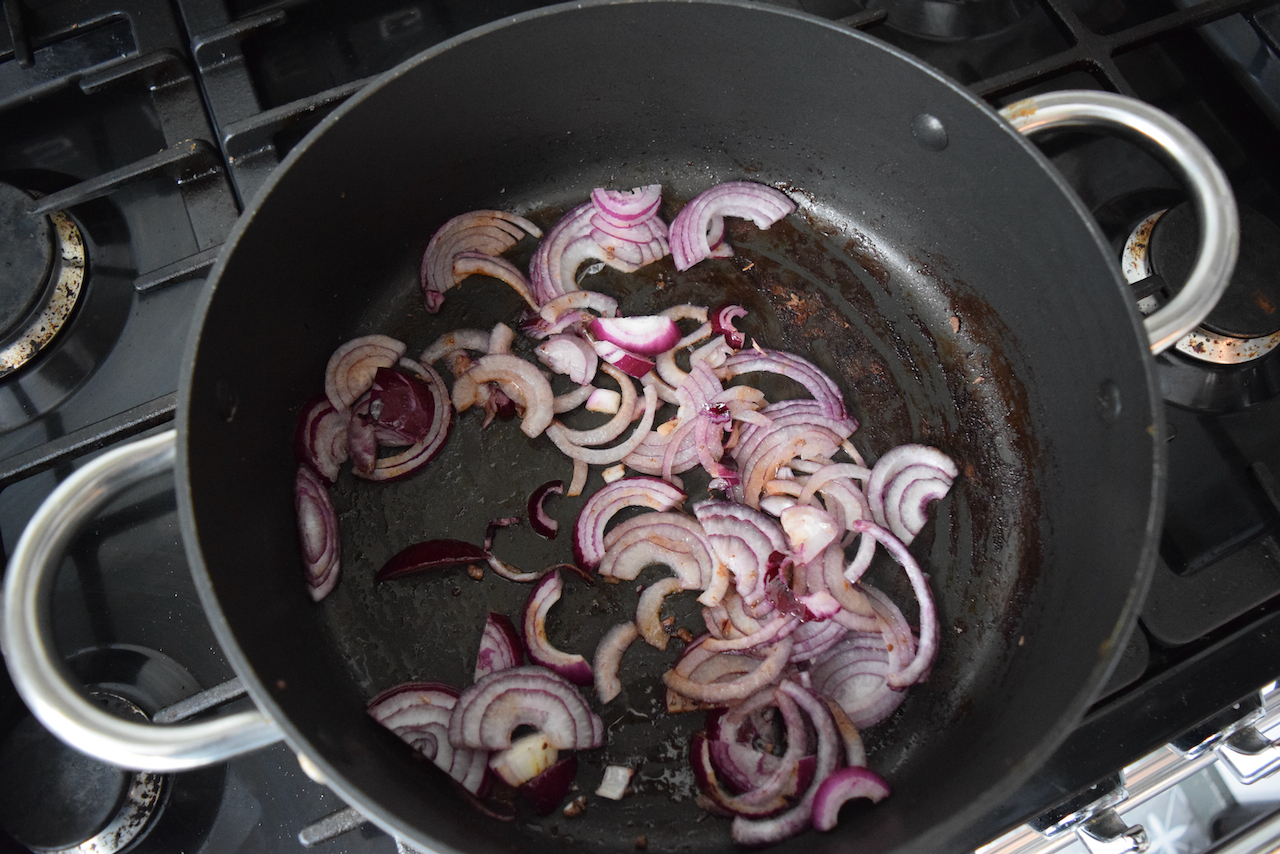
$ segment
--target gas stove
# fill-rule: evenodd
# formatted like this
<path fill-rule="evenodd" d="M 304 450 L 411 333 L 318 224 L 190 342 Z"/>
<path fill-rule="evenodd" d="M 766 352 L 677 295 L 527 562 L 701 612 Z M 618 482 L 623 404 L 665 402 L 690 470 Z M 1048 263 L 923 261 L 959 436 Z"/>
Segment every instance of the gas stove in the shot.
<path fill-rule="evenodd" d="M 546 4 L 516 0 L 276 0 L 67 0 L 55 4 L 4 0 L 0 45 L 0 464 L 0 538 L 10 550 L 35 509 L 60 481 L 102 449 L 167 426 L 173 417 L 179 366 L 197 295 L 235 219 L 291 147 L 343 100 L 394 64 L 471 27 Z M 1211 763 L 1240 765 L 1256 777 L 1269 767 L 1262 690 L 1280 674 L 1280 278 L 1280 7 L 1267 0 L 787 0 L 779 3 L 863 30 L 933 64 L 997 107 L 1054 88 L 1103 88 L 1139 97 L 1175 115 L 1203 139 L 1227 171 L 1243 213 L 1241 260 L 1232 291 L 1192 340 L 1157 359 L 1170 443 L 1169 497 L 1160 563 L 1137 629 L 1095 704 L 1056 755 L 984 824 L 1004 850 L 1057 850 L 1079 830 L 1132 848 L 1142 835 L 1118 816 L 1127 773 L 1132 799 L 1149 797 L 1153 780 L 1178 781 Z M 0 836 L 34 850 L 71 850 L 93 838 L 94 850 L 225 852 L 249 850 L 391 852 L 398 846 L 307 775 L 291 751 L 279 744 L 200 771 L 137 775 L 90 763 L 36 725 L 5 678 L 0 686 Z M 183 556 L 171 479 L 140 484 L 104 510 L 70 548 L 53 597 L 56 645 L 93 694 L 121 714 L 172 720 L 248 704 L 205 619 Z M 1179 184 L 1153 157 L 1121 140 L 1061 132 L 1041 147 L 1093 212 L 1145 309 L 1172 297 L 1186 271 L 1187 217 Z"/>

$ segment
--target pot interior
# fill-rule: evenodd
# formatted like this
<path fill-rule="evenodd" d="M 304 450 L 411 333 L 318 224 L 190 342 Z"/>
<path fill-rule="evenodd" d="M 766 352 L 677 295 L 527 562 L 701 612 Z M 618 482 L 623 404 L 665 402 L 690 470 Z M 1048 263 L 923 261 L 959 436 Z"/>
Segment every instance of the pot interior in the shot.
<path fill-rule="evenodd" d="M 839 383 L 860 426 L 852 441 L 870 459 L 907 440 L 939 446 L 963 472 L 912 549 L 931 576 L 944 637 L 936 667 L 890 720 L 864 732 L 873 765 L 895 793 L 875 808 L 849 808 L 838 830 L 785 843 L 781 849 L 954 850 L 983 843 L 976 821 L 1034 769 L 1089 704 L 1131 623 L 1149 565 L 1159 477 L 1150 364 L 1139 324 L 1094 227 L 1045 161 L 964 92 L 879 43 L 803 16 L 750 5 L 652 2 L 555 9 L 461 38 L 402 67 L 338 112 L 296 150 L 243 219 L 217 270 L 183 385 L 180 494 L 189 549 L 219 637 L 258 701 L 346 798 L 397 834 L 439 851 L 610 849 L 642 835 L 653 850 L 730 850 L 728 823 L 696 807 L 686 741 L 703 716 L 665 714 L 660 675 L 679 651 L 631 647 L 619 699 L 595 707 L 607 725 L 607 747 L 582 753 L 577 786 L 590 794 L 608 763 L 636 767 L 632 793 L 616 804 L 596 797 L 582 816 L 494 822 L 473 814 L 438 773 L 362 712 L 371 695 L 410 678 L 468 685 L 486 612 L 518 617 L 529 587 L 452 568 L 380 585 L 372 577 L 387 558 L 415 541 L 450 536 L 479 543 L 491 518 L 524 514 L 529 493 L 550 479 L 569 480 L 571 465 L 545 438 L 527 439 L 513 420 L 481 429 L 479 412 L 461 415 L 443 454 L 416 476 L 395 484 L 365 484 L 344 473 L 332 492 L 343 532 L 343 581 L 322 604 L 306 596 L 293 516 L 291 434 L 301 402 L 321 391 L 328 354 L 349 337 L 377 332 L 401 339 L 414 356 L 450 328 L 517 324 L 522 303 L 501 283 L 473 278 L 450 292 L 439 315 L 426 314 L 416 284 L 425 241 L 448 217 L 477 208 L 510 209 L 546 227 L 595 188 L 663 184 L 665 219 L 696 193 L 726 179 L 748 179 L 784 187 L 802 209 L 767 232 L 734 220 L 727 235 L 737 254 L 678 274 L 668 259 L 629 276 L 606 270 L 581 283 L 619 297 L 624 313 L 643 313 L 682 302 L 744 304 L 751 338 L 810 359 Z M 603 631 L 634 613 L 637 585 L 569 582 L 548 623 L 553 644 L 590 657 Z M 567 531 L 583 498 L 548 502 L 564 533 L 548 543 L 524 527 L 498 533 L 494 552 L 523 570 L 571 559 Z M 916 608 L 901 572 L 882 559 L 872 575 L 915 622 Z M 691 593 L 668 606 L 695 635 L 701 625 Z M 916 131 L 924 114 L 945 128 L 945 145 Z M 509 255 L 522 265 L 531 241 Z M 640 584 L 666 574 L 650 567 Z"/>

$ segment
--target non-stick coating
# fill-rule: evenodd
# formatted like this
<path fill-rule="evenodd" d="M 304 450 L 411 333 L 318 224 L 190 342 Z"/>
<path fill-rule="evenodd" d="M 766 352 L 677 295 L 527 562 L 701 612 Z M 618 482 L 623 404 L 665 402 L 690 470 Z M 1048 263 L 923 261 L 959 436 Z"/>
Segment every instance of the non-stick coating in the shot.
<path fill-rule="evenodd" d="M 440 316 L 427 316 L 416 295 L 416 266 L 431 231 L 455 213 L 491 206 L 526 213 L 546 225 L 597 186 L 665 185 L 669 209 L 719 180 L 747 178 L 788 188 L 802 212 L 766 233 L 736 224 L 729 236 L 739 255 L 676 275 L 668 260 L 632 279 L 610 274 L 591 280 L 637 311 L 686 299 L 747 304 L 751 331 L 767 345 L 802 353 L 837 378 L 862 426 L 854 442 L 872 456 L 903 440 L 931 442 L 957 458 L 963 474 L 914 549 L 931 571 L 944 639 L 934 672 L 889 722 L 867 732 L 873 761 L 895 788 L 884 804 L 850 813 L 835 832 L 786 843 L 778 850 L 946 851 L 985 842 L 981 818 L 1044 758 L 1089 703 L 1130 627 L 1151 565 L 1162 473 L 1147 347 L 1097 231 L 1043 159 L 969 95 L 873 40 L 803 16 L 751 4 L 659 2 L 558 8 L 464 37 L 398 69 L 327 121 L 292 154 L 241 222 L 217 268 L 182 390 L 179 493 L 196 575 L 220 638 L 257 701 L 345 797 L 397 833 L 439 851 L 625 850 L 642 834 L 651 850 L 728 851 L 728 822 L 702 816 L 690 800 L 683 739 L 696 722 L 662 715 L 657 675 L 670 658 L 645 649 L 629 652 L 626 694 L 600 710 L 610 729 L 608 747 L 585 753 L 578 784 L 589 793 L 610 760 L 639 766 L 634 793 L 617 805 L 594 798 L 582 817 L 500 823 L 472 814 L 437 773 L 364 715 L 364 700 L 394 682 L 418 677 L 466 683 L 485 610 L 515 615 L 527 591 L 492 576 L 476 582 L 459 569 L 375 587 L 371 576 L 387 556 L 416 540 L 448 535 L 478 541 L 488 519 L 520 512 L 531 488 L 570 469 L 545 439 L 528 440 L 510 423 L 481 431 L 475 412 L 461 418 L 446 453 L 426 471 L 398 485 L 353 484 L 346 474 L 334 491 L 344 527 L 344 578 L 334 595 L 317 606 L 305 595 L 293 517 L 291 434 L 300 403 L 319 391 L 327 355 L 346 338 L 375 331 L 402 338 L 416 354 L 447 328 L 515 320 L 519 304 L 496 282 L 469 282 L 451 293 Z M 588 655 L 604 629 L 627 616 L 635 588 L 573 583 L 551 616 L 553 642 Z M 496 551 L 526 570 L 569 555 L 564 538 L 545 545 L 526 530 L 500 533 Z M 914 620 L 914 606 L 889 564 L 876 570 Z M 553 500 L 550 507 L 567 525 L 578 503 Z"/>

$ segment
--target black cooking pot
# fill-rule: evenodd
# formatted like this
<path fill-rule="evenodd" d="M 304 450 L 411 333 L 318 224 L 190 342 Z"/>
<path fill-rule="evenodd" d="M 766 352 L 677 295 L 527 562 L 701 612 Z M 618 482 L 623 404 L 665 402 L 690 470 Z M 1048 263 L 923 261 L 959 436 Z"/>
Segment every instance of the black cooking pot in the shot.
<path fill-rule="evenodd" d="M 895 789 L 881 805 L 851 812 L 835 831 L 785 842 L 779 851 L 963 851 L 986 841 L 977 822 L 1042 762 L 1093 700 L 1133 624 L 1153 565 L 1162 510 L 1164 443 L 1149 340 L 1165 348 L 1207 313 L 1234 261 L 1234 205 L 1219 169 L 1185 129 L 1141 103 L 1093 92 L 1052 95 L 1014 105 L 1001 117 L 955 84 L 883 44 L 816 18 L 741 2 L 580 3 L 525 15 L 453 39 L 390 72 L 337 111 L 296 147 L 240 220 L 212 274 L 184 366 L 177 432 L 135 444 L 83 470 L 46 503 L 15 552 L 7 580 L 5 642 L 10 672 L 32 711 L 70 742 L 118 764 L 159 769 L 190 767 L 283 737 L 316 776 L 389 832 L 431 851 L 492 851 L 606 850 L 644 834 L 651 850 L 729 850 L 728 823 L 703 816 L 679 782 L 692 718 L 662 715 L 657 675 L 670 660 L 638 656 L 622 699 L 599 709 L 609 729 L 607 747 L 583 754 L 578 784 L 589 792 L 609 761 L 640 766 L 633 794 L 573 819 L 490 821 L 465 808 L 443 776 L 364 714 L 369 696 L 407 678 L 466 683 L 485 611 L 516 612 L 528 589 L 491 577 L 476 583 L 458 571 L 376 586 L 371 575 L 387 557 L 415 540 L 453 536 L 477 541 L 489 519 L 520 510 L 533 487 L 568 470 L 548 444 L 501 423 L 485 431 L 463 416 L 443 456 L 412 480 L 388 485 L 340 480 L 333 493 L 343 521 L 344 580 L 321 604 L 306 596 L 293 513 L 291 435 L 300 403 L 318 391 L 328 354 L 355 334 L 389 333 L 417 352 L 446 329 L 514 320 L 519 301 L 496 283 L 465 283 L 434 317 L 422 310 L 415 272 L 428 236 L 451 215 L 483 207 L 517 211 L 545 225 L 596 188 L 663 184 L 670 209 L 716 182 L 744 178 L 785 188 L 801 210 L 766 233 L 749 227 L 731 235 L 738 255 L 677 274 L 667 260 L 633 277 L 601 275 L 592 286 L 615 292 L 630 313 L 683 301 L 746 304 L 753 337 L 812 360 L 838 381 L 861 427 L 853 441 L 871 457 L 902 441 L 926 441 L 956 458 L 963 474 L 913 548 L 932 575 L 944 642 L 928 683 L 914 688 L 893 718 L 865 733 L 873 764 Z M 46 591 L 69 533 L 112 487 L 171 465 L 173 443 L 184 538 L 210 621 L 260 711 L 171 729 L 108 720 L 85 703 L 47 656 Z M 1171 312 L 1143 323 L 1088 212 L 1013 124 L 1025 130 L 1090 123 L 1118 127 L 1162 145 L 1195 191 L 1204 244 L 1198 269 Z M 584 652 L 634 603 L 622 586 L 573 587 L 551 618 L 554 642 Z M 511 535 L 509 559 L 527 568 L 567 557 L 565 544 L 538 545 Z"/>

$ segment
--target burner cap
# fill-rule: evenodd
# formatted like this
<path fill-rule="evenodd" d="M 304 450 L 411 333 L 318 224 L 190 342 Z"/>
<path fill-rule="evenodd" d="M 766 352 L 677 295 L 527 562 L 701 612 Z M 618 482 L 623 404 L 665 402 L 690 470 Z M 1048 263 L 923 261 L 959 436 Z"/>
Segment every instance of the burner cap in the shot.
<path fill-rule="evenodd" d="M 1229 287 L 1202 326 L 1213 334 L 1243 339 L 1265 338 L 1280 331 L 1280 227 L 1257 211 L 1241 206 L 1240 253 Z M 1197 220 L 1189 205 L 1185 203 L 1172 208 L 1159 219 L 1153 230 L 1150 247 L 1152 268 L 1164 279 L 1174 295 L 1180 290 L 1193 266 L 1198 248 Z"/>
<path fill-rule="evenodd" d="M 46 730 L 35 718 L 28 716 L 13 729 L 0 752 L 0 823 L 16 841 L 30 848 L 40 850 L 61 850 L 75 847 L 99 834 L 118 813 L 124 803 L 132 775 L 127 771 L 101 763 L 68 746 Z"/>
<path fill-rule="evenodd" d="M 54 260 L 54 245 L 49 218 L 42 216 L 36 217 L 29 214 L 28 209 L 33 200 L 31 196 L 11 185 L 0 183 L 0 336 L 11 330 L 25 319 L 46 288 Z"/>

